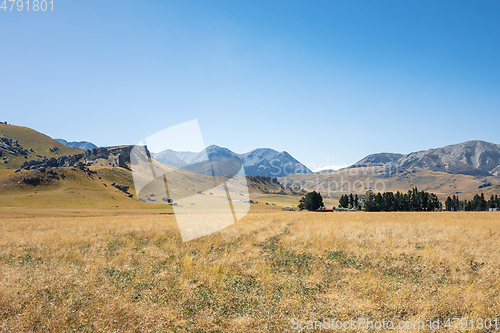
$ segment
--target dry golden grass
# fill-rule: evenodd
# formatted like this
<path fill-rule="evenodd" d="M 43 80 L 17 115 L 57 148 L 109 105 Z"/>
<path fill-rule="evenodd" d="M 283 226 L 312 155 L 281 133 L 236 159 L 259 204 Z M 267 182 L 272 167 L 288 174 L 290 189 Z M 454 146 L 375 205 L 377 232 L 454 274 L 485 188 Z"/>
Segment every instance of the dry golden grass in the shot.
<path fill-rule="evenodd" d="M 476 318 L 497 318 L 500 308 L 500 215 L 493 213 L 330 213 L 269 212 L 249 214 L 240 222 L 218 233 L 186 243 L 182 243 L 173 215 L 132 215 L 89 217 L 0 218 L 0 330 L 16 332 L 67 332 L 158 331 L 273 332 L 289 331 L 292 317 L 307 320 L 366 318 L 373 320 L 423 320 L 459 317 Z"/>

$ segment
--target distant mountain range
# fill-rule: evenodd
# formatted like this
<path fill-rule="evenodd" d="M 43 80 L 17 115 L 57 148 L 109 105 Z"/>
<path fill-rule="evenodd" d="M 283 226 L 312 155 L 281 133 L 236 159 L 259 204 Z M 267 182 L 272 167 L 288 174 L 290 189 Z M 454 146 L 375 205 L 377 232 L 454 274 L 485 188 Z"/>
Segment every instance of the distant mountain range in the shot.
<path fill-rule="evenodd" d="M 91 142 L 83 141 L 76 142 L 76 141 L 69 142 L 63 139 L 54 139 L 57 141 L 67 146 L 82 149 L 92 149 L 97 148 L 97 146 Z"/>
<path fill-rule="evenodd" d="M 367 156 L 348 168 L 392 165 L 391 170 L 402 172 L 416 168 L 437 172 L 445 172 L 449 174 L 464 175 L 476 177 L 500 177 L 500 145 L 484 141 L 475 140 L 433 149 L 419 151 L 408 154 L 384 153 L 371 154 Z M 157 160 L 168 165 L 193 171 L 208 175 L 220 175 L 236 173 L 243 166 L 247 175 L 252 176 L 260 176 L 281 177 L 293 174 L 308 174 L 312 171 L 285 151 L 281 152 L 267 148 L 259 148 L 243 154 L 239 154 L 221 146 L 211 145 L 201 152 L 174 151 L 169 149 L 151 155 Z M 27 161 L 33 160 L 41 160 L 53 157 L 57 158 L 67 155 L 88 154 L 92 156 L 101 152 L 87 152 L 83 150 L 95 149 L 96 145 L 87 141 L 71 142 L 61 139 L 54 140 L 43 134 L 28 128 L 0 123 L 0 163 L 1 168 L 17 168 Z M 125 154 L 119 153 L 122 159 L 127 159 Z"/>
<path fill-rule="evenodd" d="M 379 166 L 393 164 L 401 169 L 405 169 L 417 167 L 428 170 L 446 172 L 452 174 L 459 174 L 475 176 L 493 176 L 500 177 L 500 145 L 483 141 L 476 140 L 434 149 L 425 150 L 411 153 L 406 155 L 389 153 L 382 153 L 369 155 L 356 163 L 349 168 Z"/>
<path fill-rule="evenodd" d="M 285 151 L 281 152 L 267 148 L 259 148 L 243 154 L 237 154 L 226 148 L 213 145 L 198 153 L 182 151 L 176 151 L 169 149 L 152 155 L 159 162 L 179 168 L 182 168 L 208 175 L 214 174 L 219 175 L 231 174 L 238 171 L 242 164 L 243 165 L 246 175 L 255 176 L 281 177 L 297 173 L 311 173 L 311 170 L 297 160 Z M 211 163 L 207 163 L 210 159 Z"/>
<path fill-rule="evenodd" d="M 369 189 L 377 191 L 406 191 L 414 187 L 436 193 L 444 200 L 448 195 L 459 194 L 469 199 L 480 191 L 487 196 L 500 194 L 500 145 L 483 141 L 471 141 L 453 145 L 406 154 L 382 153 L 369 155 L 350 167 L 338 171 L 313 173 L 301 163 L 287 153 L 265 148 L 259 148 L 243 154 L 237 154 L 226 148 L 211 145 L 201 152 L 183 152 L 168 150 L 155 154 L 147 153 L 161 162 L 182 169 L 174 171 L 183 173 L 196 183 L 206 175 L 233 175 L 244 166 L 246 175 L 278 177 L 281 185 L 263 185 L 262 180 L 256 177 L 248 177 L 249 186 L 257 193 L 289 193 L 316 190 L 328 196 L 351 192 L 364 193 Z M 12 173 L 12 184 L 18 184 L 22 179 L 16 175 L 39 177 L 43 171 L 53 168 L 66 167 L 75 169 L 90 168 L 95 171 L 103 167 L 114 175 L 113 182 L 121 185 L 132 186 L 130 153 L 134 146 L 105 147 L 89 149 L 80 149 L 65 145 L 66 140 L 55 140 L 30 128 L 0 123 L 0 169 L 7 169 Z M 11 180 L 3 178 L 3 184 L 8 184 Z M 102 185 L 104 191 L 108 190 L 108 186 Z M 98 178 L 93 180 L 101 184 Z M 173 169 L 165 166 L 169 170 Z"/>

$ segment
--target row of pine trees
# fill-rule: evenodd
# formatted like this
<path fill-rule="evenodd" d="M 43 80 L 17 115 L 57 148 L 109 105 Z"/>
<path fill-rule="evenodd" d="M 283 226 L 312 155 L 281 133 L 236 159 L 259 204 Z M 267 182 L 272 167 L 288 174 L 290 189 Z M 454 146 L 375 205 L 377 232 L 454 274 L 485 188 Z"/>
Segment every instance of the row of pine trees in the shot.
<path fill-rule="evenodd" d="M 403 211 L 432 211 L 441 210 L 442 206 L 437 196 L 433 193 L 422 191 L 418 191 L 418 188 L 414 188 L 406 193 L 396 192 L 397 193 L 388 192 L 374 194 L 371 190 L 367 192 L 363 200 L 363 207 L 365 211 L 375 212 L 380 211 L 384 212 Z"/>
<path fill-rule="evenodd" d="M 339 204 L 340 207 L 349 209 L 353 208 L 357 209 L 361 209 L 361 201 L 357 194 L 353 195 L 352 193 L 348 195 L 343 195 L 340 197 Z"/>
<path fill-rule="evenodd" d="M 342 195 L 339 201 L 339 207 L 361 209 L 371 212 L 415 211 L 441 211 L 443 207 L 436 194 L 424 191 L 419 191 L 416 187 L 406 193 L 396 192 L 385 192 L 376 194 L 369 190 L 365 195 L 360 197 L 356 194 Z M 447 211 L 487 211 L 491 208 L 500 208 L 500 198 L 496 195 L 492 195 L 490 199 L 486 200 L 484 194 L 476 194 L 472 200 L 465 200 L 461 201 L 458 196 L 448 197 L 445 203 L 445 207 Z"/>
<path fill-rule="evenodd" d="M 461 201 L 458 196 L 448 197 L 445 203 L 445 207 L 447 211 L 487 211 L 491 208 L 500 208 L 500 199 L 497 195 L 493 196 L 493 194 L 487 202 L 484 195 L 482 192 L 481 195 L 476 194 L 473 199 L 469 201 L 465 200 Z"/>

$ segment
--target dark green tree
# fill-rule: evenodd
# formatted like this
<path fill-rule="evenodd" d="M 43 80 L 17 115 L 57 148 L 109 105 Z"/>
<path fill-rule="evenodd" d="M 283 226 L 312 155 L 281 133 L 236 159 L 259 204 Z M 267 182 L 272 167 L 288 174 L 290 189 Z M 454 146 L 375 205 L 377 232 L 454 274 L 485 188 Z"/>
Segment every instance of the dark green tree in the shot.
<path fill-rule="evenodd" d="M 481 193 L 480 200 L 479 209 L 480 211 L 484 211 L 488 210 L 488 204 L 486 200 L 485 199 L 484 193 Z"/>
<path fill-rule="evenodd" d="M 316 211 L 320 208 L 324 206 L 322 197 L 320 193 L 313 191 L 314 192 L 307 193 L 305 196 L 300 199 L 298 208 L 301 210 Z"/>
<path fill-rule="evenodd" d="M 349 204 L 349 199 L 348 195 L 343 195 L 340 197 L 339 204 L 340 206 L 344 208 L 348 208 Z"/>
<path fill-rule="evenodd" d="M 396 202 L 394 194 L 391 192 L 384 192 L 382 196 L 383 200 L 383 206 L 381 210 L 381 211 L 385 211 L 389 212 L 392 211 L 396 211 Z"/>
<path fill-rule="evenodd" d="M 368 190 L 366 193 L 364 200 L 363 209 L 366 211 L 371 212 L 376 211 L 375 202 L 374 204 L 375 196 L 373 192 L 374 191 Z"/>
<path fill-rule="evenodd" d="M 375 211 L 382 211 L 384 207 L 384 201 L 382 196 L 380 192 L 376 194 L 374 200 Z"/>
<path fill-rule="evenodd" d="M 496 204 L 495 199 L 493 195 L 491 195 L 491 197 L 488 202 L 488 208 L 496 208 Z"/>
<path fill-rule="evenodd" d="M 445 207 L 447 211 L 451 211 L 453 210 L 452 208 L 453 202 L 451 198 L 451 197 L 448 196 L 448 197 L 445 202 Z"/>

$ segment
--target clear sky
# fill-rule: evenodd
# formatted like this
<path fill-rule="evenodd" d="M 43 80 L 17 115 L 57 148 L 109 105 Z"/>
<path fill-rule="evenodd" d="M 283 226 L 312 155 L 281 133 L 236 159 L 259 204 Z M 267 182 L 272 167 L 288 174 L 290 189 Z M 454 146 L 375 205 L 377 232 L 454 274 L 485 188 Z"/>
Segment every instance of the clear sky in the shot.
<path fill-rule="evenodd" d="M 240 153 L 259 147 L 285 150 L 311 167 L 351 164 L 371 153 L 382 152 L 405 153 L 475 139 L 480 139 L 500 144 L 499 118 L 500 102 L 500 1 L 445 1 L 407 0 L 333 1 L 277 0 L 255 1 L 216 0 L 84 1 L 54 0 L 54 12 L 0 11 L 0 118 L 13 124 L 28 126 L 55 138 L 91 141 L 98 145 L 133 144 L 162 129 L 189 120 L 198 119 L 206 143 L 221 145 Z"/>

